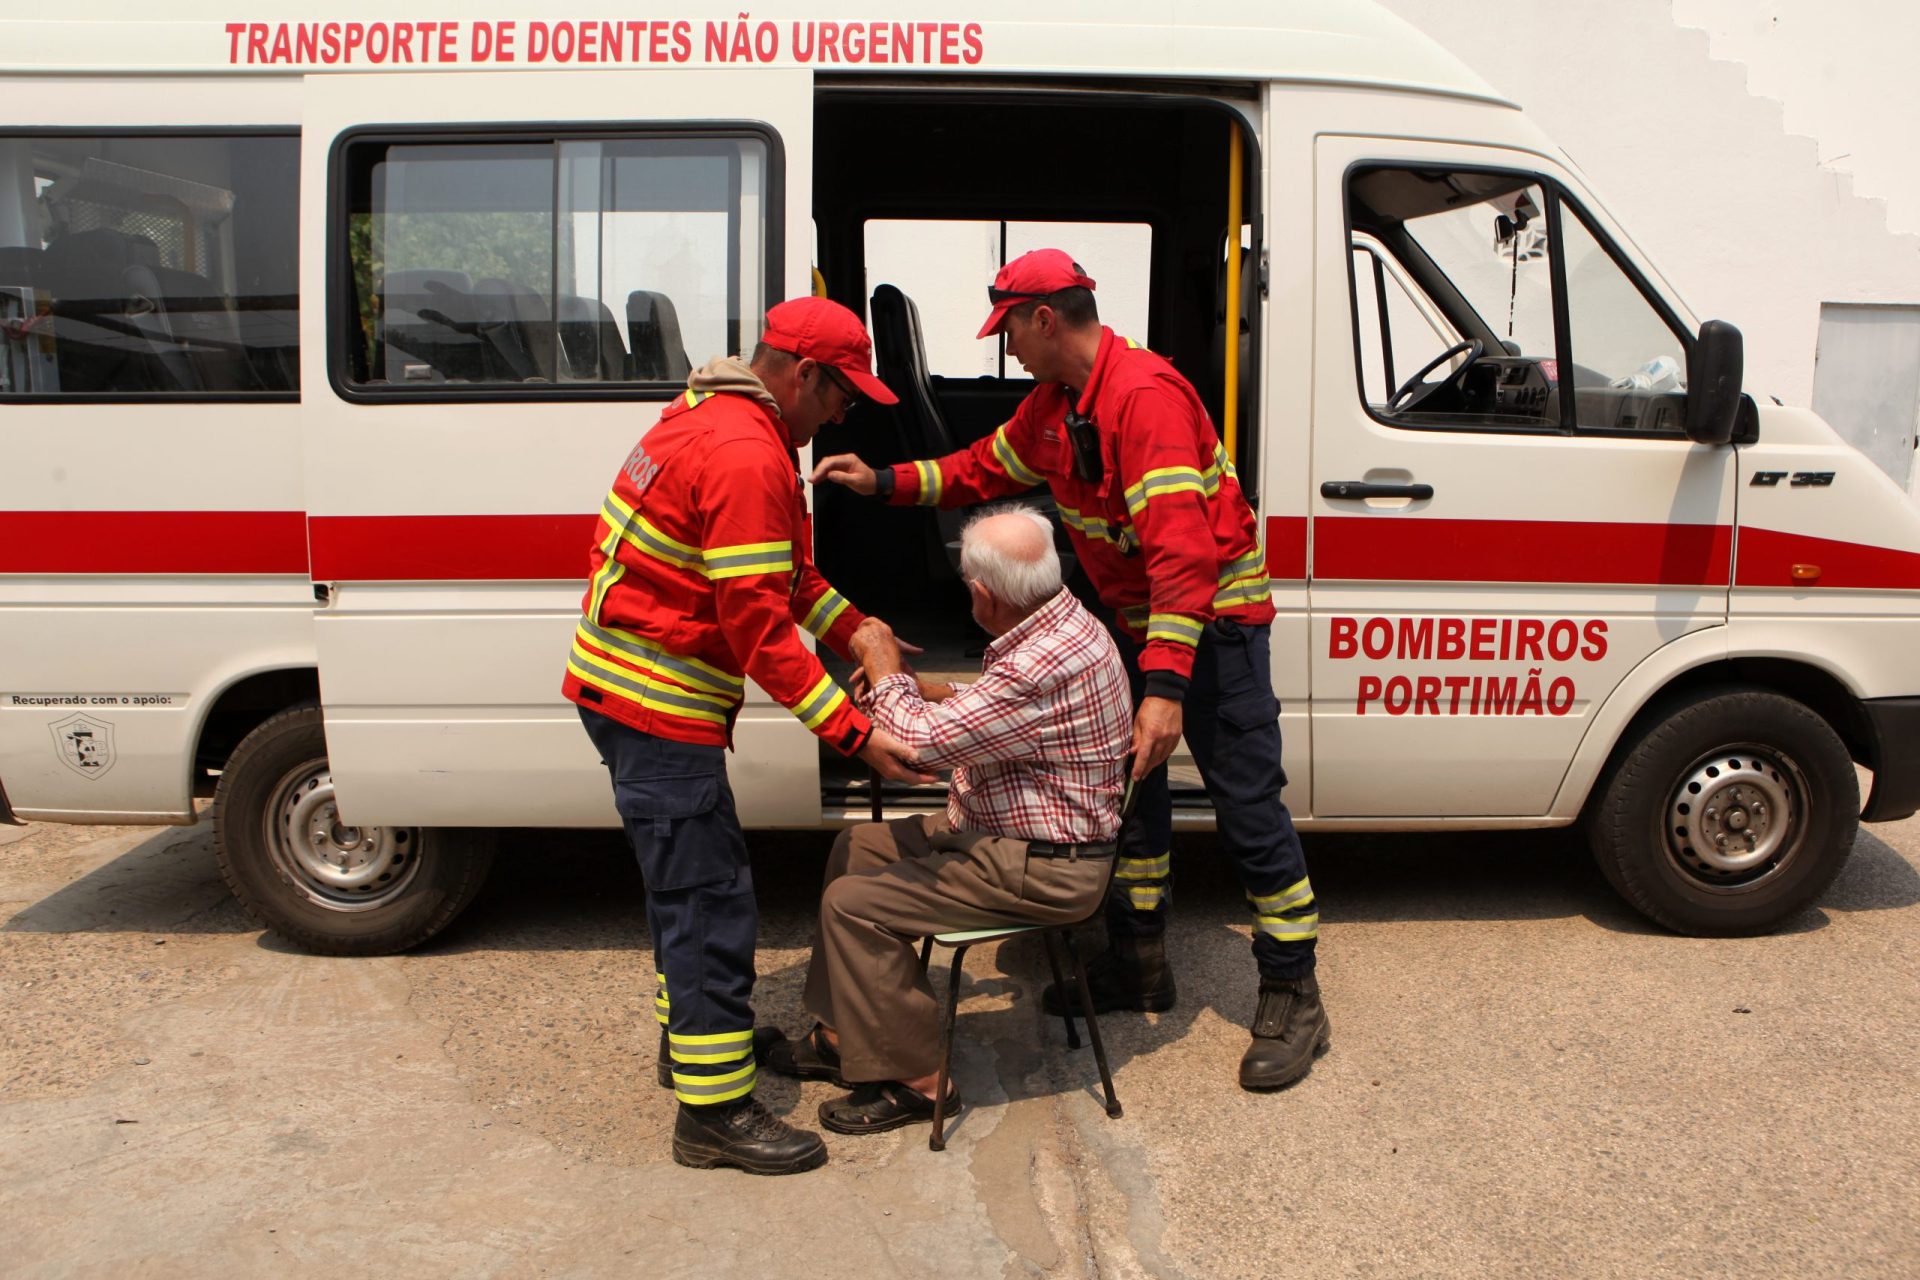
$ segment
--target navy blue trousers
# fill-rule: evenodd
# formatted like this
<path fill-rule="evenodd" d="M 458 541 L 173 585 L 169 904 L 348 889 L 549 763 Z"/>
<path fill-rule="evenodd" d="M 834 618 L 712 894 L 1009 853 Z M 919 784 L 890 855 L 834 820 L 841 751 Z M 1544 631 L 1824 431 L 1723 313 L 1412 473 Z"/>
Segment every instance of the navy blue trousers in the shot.
<path fill-rule="evenodd" d="M 1278 703 L 1271 686 L 1270 627 L 1217 618 L 1203 630 L 1183 711 L 1183 732 L 1215 810 L 1218 842 L 1239 873 L 1253 919 L 1253 954 L 1262 977 L 1296 979 L 1314 972 L 1318 914 L 1299 839 L 1280 793 L 1285 784 Z M 1172 805 L 1165 765 L 1139 783 L 1134 811 L 1120 834 L 1118 862 L 1105 909 L 1110 934 L 1152 937 L 1164 933 L 1171 890 Z M 1116 628 L 1112 631 L 1130 674 L 1136 706 L 1144 693 L 1137 644 Z"/>
<path fill-rule="evenodd" d="M 676 1097 L 689 1106 L 733 1103 L 750 1095 L 756 1082 L 751 1039 L 757 907 L 749 864 L 721 747 L 684 743 L 644 733 L 583 707 L 579 715 L 611 776 L 616 805 L 645 882 L 647 915 L 659 978 L 655 998 L 656 1015 L 668 1033 Z"/>

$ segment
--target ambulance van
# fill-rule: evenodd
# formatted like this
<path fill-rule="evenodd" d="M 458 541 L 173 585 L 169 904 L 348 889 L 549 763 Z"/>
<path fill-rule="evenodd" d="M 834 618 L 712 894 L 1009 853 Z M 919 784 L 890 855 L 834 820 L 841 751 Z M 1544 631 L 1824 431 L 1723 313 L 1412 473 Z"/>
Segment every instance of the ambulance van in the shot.
<path fill-rule="evenodd" d="M 606 777 L 559 688 L 605 485 L 694 365 L 751 346 L 770 303 L 817 289 L 867 316 L 898 411 L 864 405 L 813 445 L 883 463 L 934 456 L 991 434 L 1030 387 L 993 347 L 970 345 L 993 269 L 1022 250 L 1055 243 L 1085 257 L 1108 322 L 1171 359 L 1203 391 L 1264 531 L 1291 808 L 1308 831 L 1584 828 L 1600 866 L 1630 903 L 1667 928 L 1706 935 L 1766 931 L 1816 899 L 1844 864 L 1858 827 L 1920 806 L 1920 512 L 1814 414 L 1767 399 L 1732 325 L 1692 314 L 1574 164 L 1514 105 L 1401 20 L 1348 0 L 1223 0 L 1194 10 L 1140 0 L 835 7 L 812 0 L 645 11 L 423 0 L 411 5 L 90 3 L 0 16 L 0 820 L 187 824 L 210 797 L 225 876 L 260 921 L 311 949 L 358 954 L 412 947 L 451 921 L 522 829 L 615 826 Z M 816 559 L 843 593 L 927 648 L 928 668 L 963 671 L 979 650 L 951 553 L 959 513 L 881 506 L 836 489 L 812 493 Z M 747 826 L 833 828 L 870 812 L 869 781 L 756 691 L 734 729 L 733 776 Z M 1186 758 L 1174 770 L 1179 823 L 1212 822 Z M 940 788 L 888 789 L 887 813 L 934 809 Z"/>

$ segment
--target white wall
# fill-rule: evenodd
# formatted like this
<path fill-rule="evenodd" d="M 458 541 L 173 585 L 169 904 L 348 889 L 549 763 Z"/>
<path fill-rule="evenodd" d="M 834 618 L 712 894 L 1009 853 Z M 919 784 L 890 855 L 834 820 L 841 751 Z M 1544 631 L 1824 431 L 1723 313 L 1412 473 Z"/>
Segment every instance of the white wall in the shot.
<path fill-rule="evenodd" d="M 1920 234 L 1899 234 L 1888 226 L 1888 205 L 1853 194 L 1854 178 L 1821 164 L 1821 157 L 1855 153 L 1849 161 L 1897 202 L 1905 226 L 1920 218 L 1920 171 L 1911 134 L 1920 120 L 1920 19 L 1910 7 L 1889 0 L 1635 0 L 1516 8 L 1493 0 L 1384 0 L 1384 5 L 1431 35 L 1518 102 L 1573 156 L 1608 206 L 1703 318 L 1726 318 L 1743 329 L 1747 350 L 1747 387 L 1791 404 L 1810 405 L 1822 302 L 1920 303 Z M 1785 95 L 1791 107 L 1751 92 L 1747 65 L 1716 59 L 1715 54 L 1752 53 L 1765 69 L 1753 73 L 1751 89 Z M 1788 132 L 1789 127 L 1823 130 L 1821 141 Z M 1715 34 L 1682 23 L 1709 24 Z"/>

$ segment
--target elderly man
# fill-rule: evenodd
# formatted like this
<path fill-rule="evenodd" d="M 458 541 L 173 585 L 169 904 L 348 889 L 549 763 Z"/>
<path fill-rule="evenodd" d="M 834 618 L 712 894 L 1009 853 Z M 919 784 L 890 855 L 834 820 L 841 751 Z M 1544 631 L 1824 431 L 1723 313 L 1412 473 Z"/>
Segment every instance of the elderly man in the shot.
<path fill-rule="evenodd" d="M 819 1022 L 803 1038 L 772 1045 L 767 1065 L 789 1075 L 833 1079 L 853 1086 L 850 1095 L 822 1104 L 820 1122 L 834 1132 L 867 1134 L 931 1118 L 939 1061 L 937 1006 L 915 951 L 916 940 L 937 932 L 1014 923 L 1058 924 L 1085 917 L 1096 907 L 1114 855 L 1132 718 L 1127 673 L 1106 630 L 1064 589 L 1049 522 L 1032 510 L 1019 508 L 974 519 L 963 535 L 961 563 L 976 619 L 991 635 L 980 679 L 961 686 L 908 673 L 885 623 L 868 618 L 849 642 L 871 687 L 868 709 L 876 729 L 890 734 L 925 768 L 953 768 L 946 814 L 860 825 L 839 835 L 829 861 L 804 1003 Z"/>

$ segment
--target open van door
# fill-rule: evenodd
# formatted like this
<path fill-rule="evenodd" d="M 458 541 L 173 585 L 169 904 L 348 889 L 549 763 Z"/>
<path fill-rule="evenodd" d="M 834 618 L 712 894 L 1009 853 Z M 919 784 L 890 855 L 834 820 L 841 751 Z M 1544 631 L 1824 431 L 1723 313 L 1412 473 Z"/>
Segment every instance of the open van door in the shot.
<path fill-rule="evenodd" d="M 1564 172 L 1539 156 L 1484 147 L 1326 136 L 1317 141 L 1314 233 L 1316 330 L 1311 489 L 1313 812 L 1319 818 L 1538 817 L 1547 813 L 1594 710 L 1641 660 L 1664 643 L 1726 622 L 1734 515 L 1734 450 L 1689 442 L 1684 430 L 1685 386 L 1694 329 L 1658 292 Z"/>
<path fill-rule="evenodd" d="M 342 817 L 356 824 L 572 826 L 613 824 L 606 777 L 559 686 L 584 586 L 593 522 L 611 477 L 694 365 L 752 347 L 767 305 L 808 291 L 812 73 L 757 67 L 746 70 L 511 72 L 308 76 L 304 117 L 302 295 L 326 303 L 302 308 L 304 473 L 327 747 Z M 818 763 L 809 732 L 754 689 L 735 732 L 740 819 L 747 825 L 814 825 L 820 818 Z"/>

